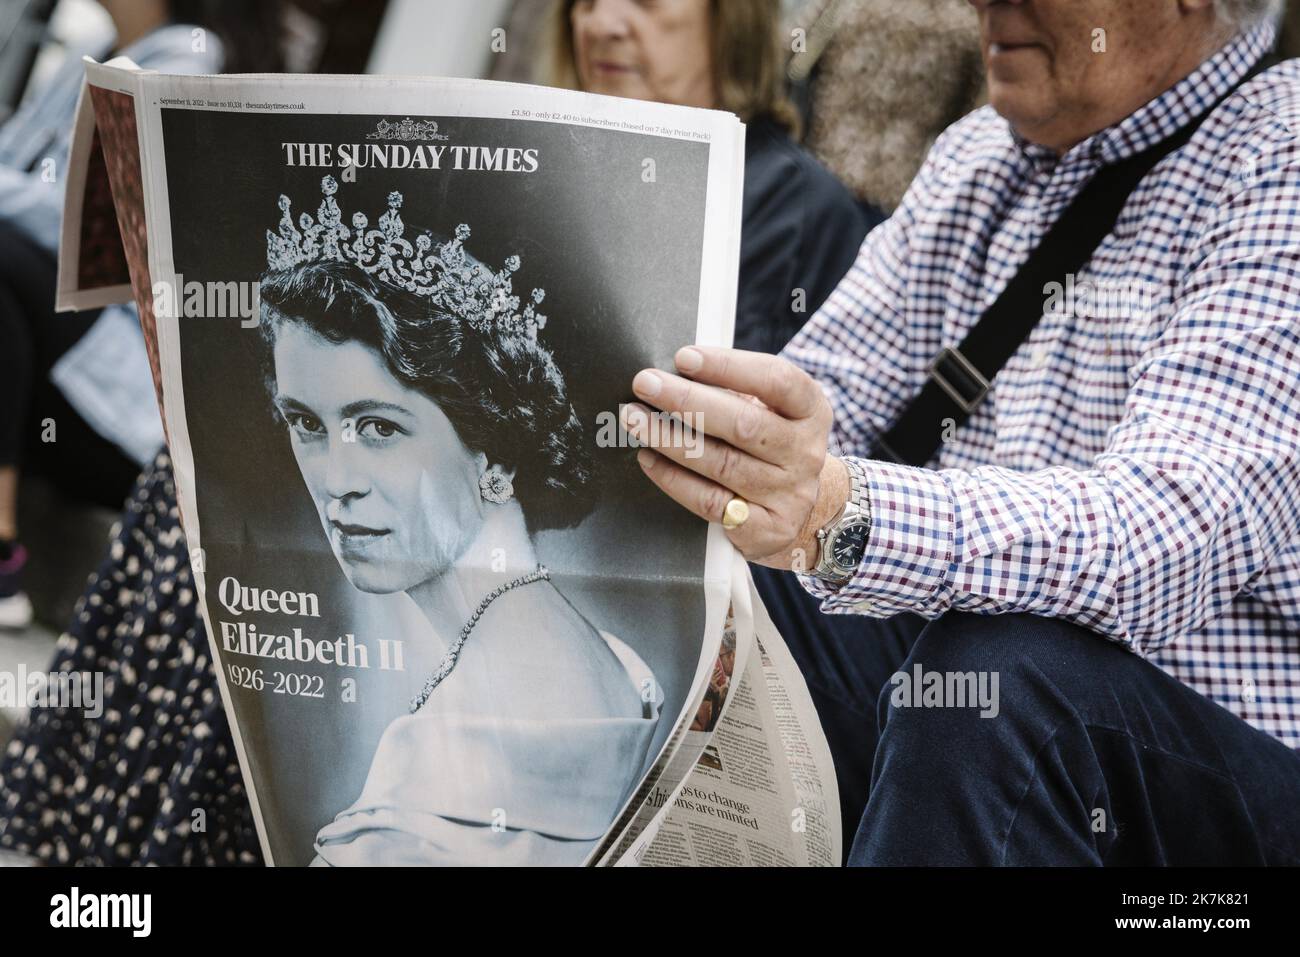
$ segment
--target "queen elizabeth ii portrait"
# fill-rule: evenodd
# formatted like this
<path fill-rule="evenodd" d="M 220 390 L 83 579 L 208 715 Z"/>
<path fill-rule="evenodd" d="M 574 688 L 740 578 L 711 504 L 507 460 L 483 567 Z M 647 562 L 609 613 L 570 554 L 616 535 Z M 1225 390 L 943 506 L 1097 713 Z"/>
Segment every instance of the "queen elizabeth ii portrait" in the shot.
<path fill-rule="evenodd" d="M 588 449 L 559 367 L 539 337 L 545 323 L 536 289 L 523 308 L 510 289 L 518 258 L 493 271 L 468 255 L 466 225 L 441 244 L 423 234 L 408 242 L 397 192 L 374 227 L 359 213 L 344 224 L 333 177 L 325 177 L 318 214 L 293 221 L 285 196 L 279 228 L 268 234 L 268 267 L 260 289 L 272 398 L 329 547 L 348 582 L 363 593 L 406 595 L 428 622 L 434 668 L 416 677 L 407 711 L 383 731 L 360 795 L 317 832 L 314 864 L 579 864 L 592 852 L 644 771 L 663 701 L 654 677 L 635 651 L 570 604 L 537 557 L 533 538 L 540 530 L 576 527 L 594 508 Z"/>

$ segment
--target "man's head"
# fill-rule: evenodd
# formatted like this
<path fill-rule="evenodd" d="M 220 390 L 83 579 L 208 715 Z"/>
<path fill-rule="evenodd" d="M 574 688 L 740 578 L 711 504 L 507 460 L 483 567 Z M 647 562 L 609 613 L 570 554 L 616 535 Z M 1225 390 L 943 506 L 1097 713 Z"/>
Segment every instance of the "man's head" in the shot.
<path fill-rule="evenodd" d="M 1062 152 L 1096 132 L 1119 121 L 1182 79 L 1237 33 L 1276 13 L 1281 0 L 969 0 L 978 12 L 991 105 L 1025 138 Z"/>

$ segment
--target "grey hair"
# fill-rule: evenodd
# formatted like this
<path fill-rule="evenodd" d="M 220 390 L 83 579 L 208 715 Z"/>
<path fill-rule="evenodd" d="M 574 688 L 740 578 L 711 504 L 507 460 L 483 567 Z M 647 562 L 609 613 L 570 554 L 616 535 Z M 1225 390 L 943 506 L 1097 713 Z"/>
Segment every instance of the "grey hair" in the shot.
<path fill-rule="evenodd" d="M 1267 19 L 1276 19 L 1282 12 L 1286 0 L 1215 0 L 1215 5 L 1221 20 L 1241 28 L 1251 27 Z"/>

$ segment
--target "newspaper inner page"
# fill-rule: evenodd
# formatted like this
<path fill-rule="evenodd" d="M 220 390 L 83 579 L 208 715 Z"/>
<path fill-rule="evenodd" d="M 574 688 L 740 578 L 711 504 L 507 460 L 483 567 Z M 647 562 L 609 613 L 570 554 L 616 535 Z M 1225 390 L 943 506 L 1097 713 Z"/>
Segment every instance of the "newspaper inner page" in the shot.
<path fill-rule="evenodd" d="M 732 675 L 743 675 L 753 642 L 736 638 L 752 633 L 754 626 L 748 590 L 736 587 L 737 575 L 744 575 L 744 559 L 737 551 L 733 558 L 733 593 L 719 648 L 706 685 L 694 702 L 690 721 L 677 728 L 676 746 L 667 758 L 664 773 L 648 778 L 634 798 L 635 808 L 629 815 L 630 824 L 618 834 L 612 832 L 605 842 L 599 863 L 605 866 L 619 866 L 635 860 L 653 839 L 687 780 L 693 773 L 715 731 L 725 719 L 735 696 L 728 693 Z"/>
<path fill-rule="evenodd" d="M 638 845 L 625 862 L 649 866 L 731 865 L 740 866 L 839 866 L 842 859 L 842 837 L 838 794 L 832 758 L 803 677 L 764 609 L 747 570 L 733 578 L 736 588 L 749 591 L 752 628 L 732 638 L 737 646 L 754 646 L 734 675 L 720 660 L 711 685 L 729 699 L 715 730 L 652 839 Z"/>
<path fill-rule="evenodd" d="M 93 99 L 118 92 L 101 88 L 97 94 L 89 85 L 83 85 L 76 108 L 65 181 L 63 219 L 61 226 L 56 291 L 56 308 L 61 311 L 100 308 L 110 304 L 129 302 L 132 298 L 127 257 L 118 223 L 101 133 L 97 127 Z M 135 65 L 126 57 L 109 62 L 122 70 L 135 70 Z M 137 152 L 129 160 L 138 163 Z M 119 145 L 117 157 L 123 156 Z M 123 196 L 125 208 L 130 203 Z"/>

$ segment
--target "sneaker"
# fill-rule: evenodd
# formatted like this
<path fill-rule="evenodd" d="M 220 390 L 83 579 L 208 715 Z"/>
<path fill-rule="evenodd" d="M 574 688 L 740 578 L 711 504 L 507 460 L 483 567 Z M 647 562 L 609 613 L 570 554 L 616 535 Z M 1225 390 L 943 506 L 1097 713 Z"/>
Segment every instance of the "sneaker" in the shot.
<path fill-rule="evenodd" d="M 20 630 L 29 627 L 33 618 L 33 610 L 31 602 L 21 587 L 21 574 L 27 562 L 27 551 L 20 543 L 12 543 L 0 553 L 8 552 L 6 556 L 0 559 L 0 629 Z"/>

